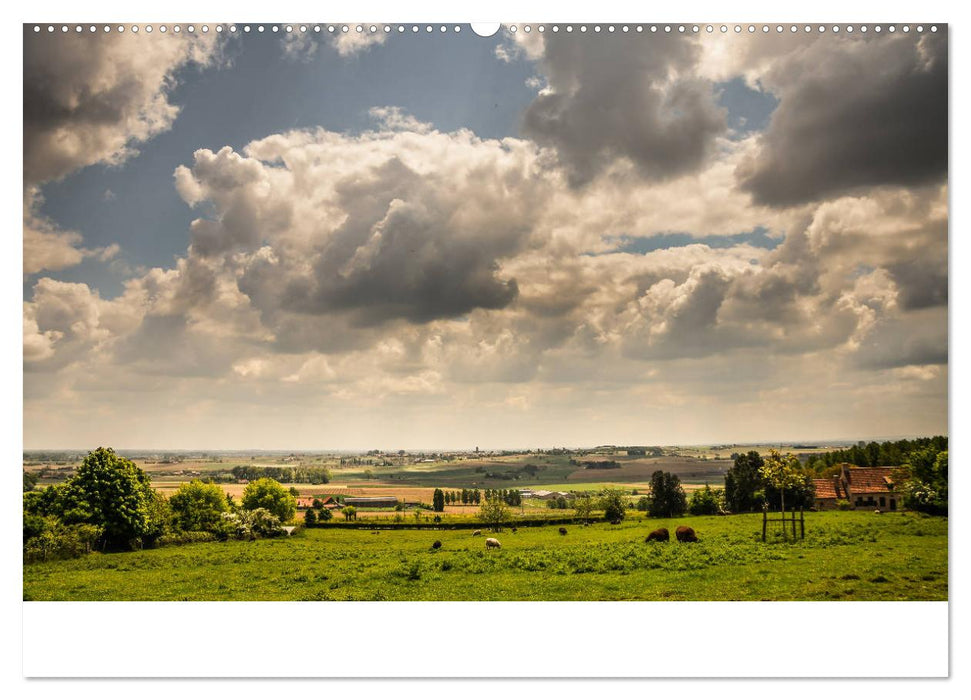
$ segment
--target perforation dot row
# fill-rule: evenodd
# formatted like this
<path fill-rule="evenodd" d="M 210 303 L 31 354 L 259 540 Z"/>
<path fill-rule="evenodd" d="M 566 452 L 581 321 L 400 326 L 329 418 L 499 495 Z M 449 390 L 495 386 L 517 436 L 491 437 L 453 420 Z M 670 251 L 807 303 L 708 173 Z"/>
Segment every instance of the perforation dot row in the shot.
<path fill-rule="evenodd" d="M 805 25 L 707 25 L 570 25 L 522 25 L 521 30 L 526 33 L 537 32 L 592 32 L 651 33 L 735 33 L 796 33 L 855 32 L 894 33 L 898 31 L 909 33 L 912 29 L 920 34 L 927 30 L 937 32 L 938 26 L 910 25 L 872 25 L 847 26 Z M 353 32 L 362 33 L 406 33 L 433 32 L 437 29 L 439 33 L 453 32 L 458 33 L 462 31 L 461 26 L 431 25 L 307 25 L 216 25 L 212 27 L 203 24 L 197 30 L 203 34 L 211 32 L 250 33 L 254 28 L 257 33 L 271 32 L 300 33 L 314 32 L 343 33 Z M 124 25 L 46 25 L 46 32 L 79 33 L 114 32 L 151 33 L 156 30 L 152 25 L 132 25 L 128 28 Z M 157 31 L 161 33 L 197 33 L 195 25 L 183 25 L 158 25 Z M 507 30 L 513 34 L 519 30 L 518 25 L 508 25 Z M 44 31 L 43 25 L 33 25 L 33 32 L 38 33 Z"/>

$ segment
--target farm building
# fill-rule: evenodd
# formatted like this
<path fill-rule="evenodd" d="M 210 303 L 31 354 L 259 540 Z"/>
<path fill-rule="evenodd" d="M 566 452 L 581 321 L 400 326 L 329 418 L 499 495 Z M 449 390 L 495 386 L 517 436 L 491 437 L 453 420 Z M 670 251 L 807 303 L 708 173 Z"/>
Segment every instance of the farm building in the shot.
<path fill-rule="evenodd" d="M 322 498 L 316 497 L 299 497 L 296 499 L 298 508 L 305 509 L 313 507 L 313 502 L 317 500 L 321 501 L 322 505 L 329 508 L 338 506 L 337 502 L 331 497 Z"/>
<path fill-rule="evenodd" d="M 552 500 L 560 497 L 569 498 L 573 498 L 573 495 L 567 492 L 559 491 L 537 490 L 532 492 L 531 498 L 534 498 L 542 500 Z"/>
<path fill-rule="evenodd" d="M 862 468 L 847 464 L 842 464 L 838 475 L 823 479 L 814 479 L 816 507 L 821 510 L 835 508 L 838 500 L 848 501 L 854 509 L 865 509 L 896 510 L 902 507 L 902 494 L 894 489 L 892 473 L 895 469 L 891 467 L 876 467 Z"/>
<path fill-rule="evenodd" d="M 399 504 L 398 498 L 393 496 L 383 496 L 379 497 L 344 497 L 344 505 L 359 507 L 370 507 L 375 508 L 394 507 Z"/>

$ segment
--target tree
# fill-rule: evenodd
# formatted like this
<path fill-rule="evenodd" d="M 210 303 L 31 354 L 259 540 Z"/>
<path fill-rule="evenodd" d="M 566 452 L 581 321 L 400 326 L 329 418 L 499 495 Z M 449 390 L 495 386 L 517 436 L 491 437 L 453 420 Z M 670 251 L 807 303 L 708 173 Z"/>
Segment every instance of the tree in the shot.
<path fill-rule="evenodd" d="M 936 515 L 948 515 L 948 451 L 944 450 L 935 454 L 932 447 L 911 453 L 910 461 L 896 478 L 903 479 L 902 487 L 905 506 L 914 510 Z"/>
<path fill-rule="evenodd" d="M 260 508 L 264 508 L 283 522 L 289 521 L 294 517 L 296 509 L 296 500 L 288 491 L 275 480 L 268 478 L 261 478 L 248 484 L 243 492 L 242 501 L 242 507 L 246 510 L 254 510 Z"/>
<path fill-rule="evenodd" d="M 100 447 L 87 455 L 74 474 L 57 493 L 56 514 L 67 524 L 85 523 L 103 528 L 102 541 L 105 547 L 128 546 L 153 533 L 155 526 L 151 518 L 155 495 L 148 476 L 131 461 L 119 456 L 110 448 Z"/>
<path fill-rule="evenodd" d="M 312 508 L 319 510 L 323 508 L 324 506 L 323 502 L 318 498 L 314 498 L 312 501 Z"/>
<path fill-rule="evenodd" d="M 314 509 L 308 509 L 305 513 L 304 517 L 305 525 L 308 526 L 314 526 L 317 522 L 317 517 L 316 513 Z"/>
<path fill-rule="evenodd" d="M 802 468 L 798 458 L 790 453 L 783 455 L 773 449 L 760 468 L 759 472 L 766 485 L 778 491 L 781 512 L 785 514 L 785 496 L 787 490 L 793 490 L 803 485 L 806 477 L 802 474 Z"/>
<path fill-rule="evenodd" d="M 325 522 L 330 520 L 333 518 L 333 514 L 331 510 L 326 508 L 320 509 L 317 521 Z"/>
<path fill-rule="evenodd" d="M 445 495 L 440 488 L 436 488 L 433 493 L 433 510 L 436 512 L 443 512 L 445 505 Z"/>
<path fill-rule="evenodd" d="M 23 470 L 23 492 L 28 492 L 33 491 L 38 481 L 37 475 Z"/>
<path fill-rule="evenodd" d="M 576 518 L 586 520 L 590 518 L 594 509 L 594 503 L 592 498 L 588 495 L 583 495 L 574 499 L 574 513 Z"/>
<path fill-rule="evenodd" d="M 181 485 L 177 491 L 170 497 L 169 502 L 178 528 L 185 531 L 211 531 L 219 524 L 222 513 L 227 512 L 229 509 L 224 491 L 218 485 L 194 480 L 189 483 Z"/>
<path fill-rule="evenodd" d="M 491 501 L 486 501 L 480 506 L 479 513 L 479 518 L 494 531 L 501 531 L 502 524 L 510 518 L 510 511 L 501 500 L 493 500 Z"/>
<path fill-rule="evenodd" d="M 721 506 L 721 491 L 713 490 L 707 483 L 703 489 L 695 490 L 692 494 L 689 505 L 689 512 L 693 515 L 716 515 L 720 512 Z"/>
<path fill-rule="evenodd" d="M 626 500 L 626 493 L 619 489 L 604 489 L 601 493 L 599 500 L 599 508 L 603 510 L 605 519 L 612 522 L 615 521 L 623 520 L 626 514 L 627 505 Z"/>
<path fill-rule="evenodd" d="M 481 500 L 481 493 L 478 489 L 472 490 L 471 498 L 471 502 L 476 505 L 480 504 Z"/>
<path fill-rule="evenodd" d="M 739 454 L 735 456 L 734 466 L 725 474 L 725 498 L 727 509 L 734 513 L 749 512 L 762 508 L 757 493 L 763 488 L 763 481 L 759 470 L 765 462 L 757 451 L 751 451 L 746 454 Z"/>
<path fill-rule="evenodd" d="M 687 509 L 687 499 L 678 477 L 670 473 L 658 470 L 653 473 L 651 481 L 651 500 L 649 508 L 650 517 L 667 518 L 682 516 Z"/>

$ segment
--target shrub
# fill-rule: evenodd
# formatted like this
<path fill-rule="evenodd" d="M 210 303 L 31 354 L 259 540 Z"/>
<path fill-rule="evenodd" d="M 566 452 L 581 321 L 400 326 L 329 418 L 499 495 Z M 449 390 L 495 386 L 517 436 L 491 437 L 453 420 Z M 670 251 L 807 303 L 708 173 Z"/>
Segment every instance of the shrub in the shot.
<path fill-rule="evenodd" d="M 689 512 L 693 515 L 715 515 L 719 513 L 721 509 L 721 503 L 720 492 L 712 489 L 707 484 L 705 488 L 694 491 L 691 497 L 689 507 Z"/>
<path fill-rule="evenodd" d="M 217 485 L 196 480 L 186 484 L 182 484 L 176 492 L 170 497 L 169 502 L 177 528 L 186 531 L 208 531 L 214 529 L 218 523 L 222 514 L 228 510 L 228 506 L 224 491 Z"/>
<path fill-rule="evenodd" d="M 284 488 L 275 480 L 268 478 L 261 478 L 248 484 L 244 491 L 242 499 L 242 507 L 248 511 L 254 511 L 260 509 L 264 509 L 282 521 L 287 521 L 293 518 L 296 510 L 296 498 Z"/>
<path fill-rule="evenodd" d="M 651 499 L 647 496 L 643 496 L 638 499 L 635 505 L 636 510 L 646 512 L 650 510 Z"/>
<path fill-rule="evenodd" d="M 217 540 L 217 536 L 213 533 L 208 531 L 180 531 L 182 532 L 167 533 L 158 538 L 156 544 L 160 546 L 179 545 L 206 542 L 212 542 Z"/>
<path fill-rule="evenodd" d="M 326 508 L 324 508 L 319 511 L 318 517 L 318 521 L 323 522 L 329 521 L 333 518 L 333 514 L 331 510 Z"/>
<path fill-rule="evenodd" d="M 24 546 L 24 562 L 46 561 L 78 557 L 90 552 L 103 533 L 103 529 L 99 526 L 84 523 L 78 524 L 64 524 L 55 518 L 47 517 L 43 527 L 38 535 L 28 539 Z"/>
<path fill-rule="evenodd" d="M 304 519 L 305 525 L 310 526 L 314 526 L 317 522 L 317 517 L 316 513 L 313 509 L 309 509 L 305 512 Z"/>
<path fill-rule="evenodd" d="M 844 499 L 840 499 L 836 501 L 836 508 L 841 511 L 847 511 L 852 509 L 852 505 L 851 505 L 850 501 Z"/>

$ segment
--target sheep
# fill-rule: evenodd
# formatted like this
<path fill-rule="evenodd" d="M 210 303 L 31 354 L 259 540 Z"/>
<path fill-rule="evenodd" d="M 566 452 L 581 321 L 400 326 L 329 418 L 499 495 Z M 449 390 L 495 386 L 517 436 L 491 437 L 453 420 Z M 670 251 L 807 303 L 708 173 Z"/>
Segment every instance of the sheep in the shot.
<path fill-rule="evenodd" d="M 513 527 L 511 531 L 514 534 L 518 532 L 518 529 L 515 527 Z"/>
<path fill-rule="evenodd" d="M 497 539 L 493 538 L 488 538 L 484 541 L 487 548 L 501 548 L 501 543 Z"/>
<path fill-rule="evenodd" d="M 566 535 L 568 531 L 567 530 L 565 527 L 560 527 L 558 531 L 560 535 Z"/>
<path fill-rule="evenodd" d="M 676 537 L 679 542 L 698 542 L 698 539 L 693 528 L 685 526 L 679 526 L 676 530 Z"/>
<path fill-rule="evenodd" d="M 481 534 L 481 530 L 475 530 L 472 534 L 473 537 L 482 535 Z"/>
<path fill-rule="evenodd" d="M 670 537 L 669 531 L 665 528 L 658 528 L 650 533 L 647 537 L 645 541 L 647 542 L 651 542 L 655 541 L 659 542 L 664 541 L 664 542 L 669 541 Z"/>

